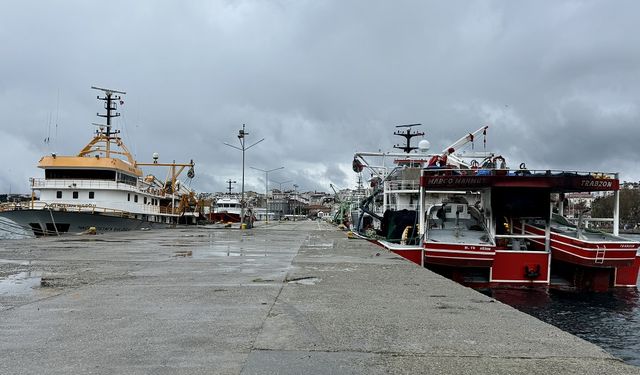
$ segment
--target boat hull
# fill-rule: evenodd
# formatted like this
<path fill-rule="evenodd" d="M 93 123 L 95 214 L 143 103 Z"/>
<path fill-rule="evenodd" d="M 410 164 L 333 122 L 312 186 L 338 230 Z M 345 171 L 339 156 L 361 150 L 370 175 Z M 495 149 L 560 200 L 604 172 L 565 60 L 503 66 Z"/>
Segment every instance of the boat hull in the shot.
<path fill-rule="evenodd" d="M 552 232 L 550 239 L 550 245 L 553 259 L 582 266 L 603 268 L 622 267 L 630 266 L 634 263 L 640 242 L 626 241 L 622 239 L 618 241 L 590 241 L 582 240 Z M 531 225 L 525 225 L 525 232 L 537 235 L 544 235 L 544 230 Z M 544 247 L 544 242 L 537 240 L 531 240 L 539 247 Z"/>
<path fill-rule="evenodd" d="M 172 225 L 165 223 L 152 222 L 147 220 L 128 217 L 113 216 L 99 213 L 58 211 L 23 209 L 17 210 L 0 212 L 0 216 L 15 222 L 26 230 L 30 230 L 37 236 L 54 235 L 68 233 L 81 233 L 86 231 L 93 227 L 97 233 L 104 233 L 136 230 L 146 228 L 164 228 Z"/>
<path fill-rule="evenodd" d="M 495 255 L 495 246 L 493 246 L 458 244 L 438 242 L 427 242 L 423 243 L 424 249 L 425 264 L 435 264 L 458 267 L 491 267 L 493 263 Z"/>
<path fill-rule="evenodd" d="M 233 223 L 237 223 L 241 222 L 241 218 L 240 214 L 227 212 L 215 212 L 210 214 L 209 215 L 209 220 L 212 222 L 222 222 L 226 223 L 230 222 Z"/>

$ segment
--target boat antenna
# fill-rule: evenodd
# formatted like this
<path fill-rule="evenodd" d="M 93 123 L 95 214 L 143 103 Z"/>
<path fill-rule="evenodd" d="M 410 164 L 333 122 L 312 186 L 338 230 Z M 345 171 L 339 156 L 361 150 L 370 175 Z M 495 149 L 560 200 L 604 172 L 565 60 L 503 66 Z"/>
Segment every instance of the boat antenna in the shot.
<path fill-rule="evenodd" d="M 403 146 L 399 145 L 395 145 L 392 147 L 403 150 L 406 153 L 408 153 L 419 148 L 411 145 L 411 138 L 418 136 L 424 136 L 426 133 L 417 131 L 412 132 L 412 127 L 423 125 L 419 123 L 414 124 L 399 125 L 395 128 L 407 128 L 406 131 L 402 131 L 398 130 L 394 132 L 394 135 L 400 136 L 406 138 L 406 144 Z"/>
<path fill-rule="evenodd" d="M 99 100 L 105 101 L 105 106 L 106 113 L 104 114 L 97 113 L 96 116 L 106 118 L 106 125 L 102 125 L 106 131 L 104 131 L 102 127 L 98 131 L 99 134 L 104 134 L 106 137 L 106 157 L 110 158 L 110 152 L 111 134 L 117 135 L 120 131 L 111 132 L 111 119 L 120 116 L 120 113 L 116 112 L 117 108 L 117 101 L 121 101 L 121 97 L 113 94 L 126 94 L 126 92 L 110 89 L 93 86 L 90 87 L 93 89 L 98 90 L 103 92 L 105 96 L 103 97 L 97 96 L 98 101 Z"/>

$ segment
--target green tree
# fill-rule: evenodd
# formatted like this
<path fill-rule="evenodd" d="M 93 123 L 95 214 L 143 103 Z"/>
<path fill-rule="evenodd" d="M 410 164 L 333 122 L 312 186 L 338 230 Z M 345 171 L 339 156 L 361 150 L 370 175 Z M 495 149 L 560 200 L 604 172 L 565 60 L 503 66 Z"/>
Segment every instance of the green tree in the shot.
<path fill-rule="evenodd" d="M 634 226 L 638 223 L 640 223 L 640 190 L 636 189 L 620 189 L 620 222 L 623 226 L 627 224 Z M 595 218 L 613 217 L 614 196 L 611 196 L 596 198 L 592 204 L 591 216 Z"/>

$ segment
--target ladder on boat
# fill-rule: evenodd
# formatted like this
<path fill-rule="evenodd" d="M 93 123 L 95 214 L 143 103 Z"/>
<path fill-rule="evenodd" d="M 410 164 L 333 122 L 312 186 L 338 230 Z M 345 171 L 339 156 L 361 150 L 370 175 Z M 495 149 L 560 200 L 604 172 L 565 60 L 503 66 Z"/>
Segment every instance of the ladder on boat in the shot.
<path fill-rule="evenodd" d="M 596 251 L 595 262 L 597 264 L 603 264 L 605 259 L 606 246 L 605 248 L 601 248 L 598 246 Z"/>

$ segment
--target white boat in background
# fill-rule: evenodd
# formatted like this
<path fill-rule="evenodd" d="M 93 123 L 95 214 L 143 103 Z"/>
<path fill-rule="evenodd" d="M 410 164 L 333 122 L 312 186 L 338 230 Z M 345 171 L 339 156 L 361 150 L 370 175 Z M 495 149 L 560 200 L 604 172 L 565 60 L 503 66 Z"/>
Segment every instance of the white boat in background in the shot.
<path fill-rule="evenodd" d="M 237 223 L 241 222 L 242 208 L 240 200 L 232 196 L 228 195 L 217 200 L 214 205 L 214 210 L 209 215 L 209 221 L 216 223 L 220 222 L 229 223 Z"/>
<path fill-rule="evenodd" d="M 137 163 L 123 142 L 117 130 L 112 130 L 112 119 L 121 115 L 115 111 L 122 95 L 127 93 L 109 89 L 91 87 L 105 94 L 97 99 L 105 102 L 106 113 L 97 115 L 106 119 L 106 124 L 93 124 L 99 127 L 92 139 L 77 155 L 63 156 L 53 153 L 40 159 L 38 167 L 44 169 L 44 178 L 30 178 L 32 194 L 29 202 L 11 203 L 0 206 L 0 216 L 11 220 L 21 227 L 32 231 L 36 236 L 83 232 L 95 228 L 95 232 L 125 231 L 144 228 L 172 226 L 178 224 L 195 224 L 200 218 L 200 206 L 193 191 L 179 182 L 178 177 L 184 169 L 188 168 L 187 177 L 194 178 L 194 163 L 160 163 L 155 153 L 153 163 Z M 162 181 L 152 175 L 144 175 L 141 166 L 163 167 L 168 170 L 168 178 Z"/>

